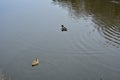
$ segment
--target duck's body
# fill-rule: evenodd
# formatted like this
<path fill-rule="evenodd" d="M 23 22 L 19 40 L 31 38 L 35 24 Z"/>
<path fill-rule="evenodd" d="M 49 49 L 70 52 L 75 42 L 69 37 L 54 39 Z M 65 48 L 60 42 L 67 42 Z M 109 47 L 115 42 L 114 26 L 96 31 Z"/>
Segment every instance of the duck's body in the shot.
<path fill-rule="evenodd" d="M 61 31 L 67 31 L 67 29 L 68 28 L 64 27 L 64 25 L 61 25 L 62 29 L 61 27 Z"/>
<path fill-rule="evenodd" d="M 39 64 L 39 61 L 37 57 L 34 61 L 33 59 L 32 66 L 35 66 Z"/>

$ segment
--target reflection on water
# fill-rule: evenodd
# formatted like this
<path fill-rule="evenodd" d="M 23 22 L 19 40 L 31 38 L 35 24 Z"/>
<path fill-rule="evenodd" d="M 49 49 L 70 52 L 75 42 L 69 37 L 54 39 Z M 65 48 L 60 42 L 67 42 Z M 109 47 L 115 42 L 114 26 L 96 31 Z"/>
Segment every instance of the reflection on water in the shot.
<path fill-rule="evenodd" d="M 0 69 L 0 80 L 11 80 L 11 79 L 6 77 L 4 73 L 3 75 L 3 73 Z"/>
<path fill-rule="evenodd" d="M 6 76 L 6 74 L 10 76 L 11 80 L 101 80 L 99 79 L 108 80 L 120 80 L 120 49 L 115 47 L 120 47 L 120 10 L 120 6 L 118 0 L 116 4 L 116 2 L 108 0 L 0 0 L 0 58 L 0 68 Z M 40 60 L 40 65 L 32 68 L 31 63 L 36 57 Z M 64 32 L 61 31 L 62 27 L 61 26 L 62 24 Z M 111 44 L 114 45 L 115 46 L 111 46 Z M 67 32 L 66 30 L 67 27 Z"/>
<path fill-rule="evenodd" d="M 68 8 L 67 9 L 71 15 L 69 15 L 75 19 L 79 19 L 83 17 L 87 17 L 90 16 L 92 17 L 92 21 L 95 23 L 98 30 L 103 37 L 108 40 L 107 43 L 109 43 L 113 45 L 118 47 L 119 45 L 120 47 L 120 7 L 119 0 L 118 1 L 114 0 L 94 0 L 96 1 L 88 0 L 53 0 L 53 3 L 59 5 L 64 8 Z"/>
<path fill-rule="evenodd" d="M 69 15 L 74 18 L 77 19 L 78 19 L 83 15 L 81 14 L 85 15 L 85 13 L 84 9 L 85 11 L 84 7 L 85 9 L 84 1 L 78 0 L 53 0 L 54 2 L 53 3 L 57 5 L 60 5 L 60 7 L 67 8 L 68 12 L 69 10 Z"/>
<path fill-rule="evenodd" d="M 91 11 L 88 12 L 92 12 L 90 13 L 94 14 L 94 22 L 99 25 L 98 26 L 99 31 L 102 35 L 104 37 L 108 40 L 109 40 L 109 42 L 113 45 L 119 45 L 120 47 L 120 14 L 119 16 L 120 12 L 120 4 L 116 4 L 112 3 L 108 0 L 108 1 L 106 0 L 105 2 L 103 1 L 98 1 L 99 4 L 96 3 L 98 2 L 92 2 L 94 3 L 90 4 L 90 0 L 87 1 L 89 1 L 87 5 L 87 9 Z M 94 6 L 89 6 L 92 5 Z"/>

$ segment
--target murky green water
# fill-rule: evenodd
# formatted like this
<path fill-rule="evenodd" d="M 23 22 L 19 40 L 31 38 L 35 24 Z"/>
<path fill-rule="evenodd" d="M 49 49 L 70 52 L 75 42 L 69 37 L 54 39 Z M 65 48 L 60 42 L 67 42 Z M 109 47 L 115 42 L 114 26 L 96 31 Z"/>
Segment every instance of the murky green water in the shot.
<path fill-rule="evenodd" d="M 120 22 L 120 0 L 1 0 L 0 3 L 0 70 L 2 70 L 2 76 L 4 72 L 4 74 L 12 80 L 100 80 L 101 77 L 104 80 L 120 80 Z M 36 57 L 40 60 L 40 64 L 38 66 L 34 67 L 31 66 L 32 62 Z M 61 30 L 61 25 L 63 25 L 69 30 L 62 32 Z"/>

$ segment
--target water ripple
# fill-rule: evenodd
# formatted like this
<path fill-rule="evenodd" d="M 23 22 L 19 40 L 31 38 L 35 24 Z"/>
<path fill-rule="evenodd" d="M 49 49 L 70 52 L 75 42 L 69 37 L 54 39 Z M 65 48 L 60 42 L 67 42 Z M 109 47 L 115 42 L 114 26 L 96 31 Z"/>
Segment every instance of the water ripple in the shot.
<path fill-rule="evenodd" d="M 103 30 L 99 30 L 102 32 L 100 32 L 104 38 L 105 38 L 111 42 L 111 44 L 117 45 L 120 46 L 120 36 L 119 27 L 115 26 L 108 26 L 103 28 L 101 29 Z"/>

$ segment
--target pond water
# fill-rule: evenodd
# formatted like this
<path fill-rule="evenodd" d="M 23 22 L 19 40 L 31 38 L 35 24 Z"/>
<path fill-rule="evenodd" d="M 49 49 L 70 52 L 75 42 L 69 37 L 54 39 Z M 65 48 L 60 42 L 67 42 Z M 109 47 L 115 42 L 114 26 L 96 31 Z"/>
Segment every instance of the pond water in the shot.
<path fill-rule="evenodd" d="M 14 80 L 101 80 L 99 79 L 108 80 L 120 80 L 120 22 L 120 0 L 95 0 L 93 3 L 93 0 L 1 0 L 0 3 L 0 70 L 2 70 L 2 74 L 4 73 L 9 79 Z M 32 62 L 36 57 L 39 59 L 40 63 L 38 66 L 33 67 L 31 66 Z M 67 29 L 67 31 L 61 31 L 61 25 L 64 25 Z"/>

